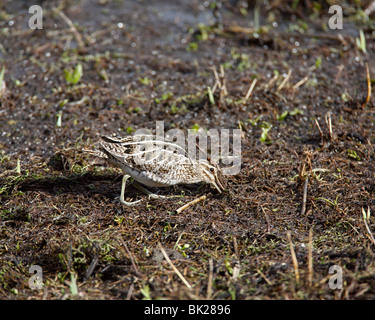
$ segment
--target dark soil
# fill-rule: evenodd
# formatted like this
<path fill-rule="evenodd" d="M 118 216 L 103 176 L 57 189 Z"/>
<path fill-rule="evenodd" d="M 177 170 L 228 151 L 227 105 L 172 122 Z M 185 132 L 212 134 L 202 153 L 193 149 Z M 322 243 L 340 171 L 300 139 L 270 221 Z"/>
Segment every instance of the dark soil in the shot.
<path fill-rule="evenodd" d="M 343 2 L 344 23 L 342 31 L 328 29 L 329 5 L 325 2 L 295 1 L 290 5 L 277 1 L 260 2 L 230 1 L 215 9 L 215 1 L 117 1 L 113 0 L 39 1 L 43 9 L 43 30 L 29 30 L 29 1 L 6 1 L 0 3 L 0 67 L 4 66 L 5 89 L 1 91 L 0 128 L 0 299 L 349 299 L 375 299 L 375 220 L 372 214 L 364 220 L 362 210 L 375 211 L 375 105 L 369 87 L 373 89 L 375 69 L 375 21 L 363 13 L 368 1 Z M 101 136 L 116 133 L 123 137 L 140 128 L 154 129 L 157 121 L 164 121 L 165 129 L 216 128 L 242 128 L 242 166 L 239 175 L 228 176 L 228 190 L 221 195 L 207 185 L 178 186 L 160 190 L 162 194 L 184 194 L 182 198 L 144 200 L 139 206 L 125 207 L 119 201 L 121 171 L 83 151 L 95 148 Z M 41 266 L 43 286 L 39 289 L 30 288 L 30 266 Z M 75 68 L 80 63 L 84 72 L 77 83 L 68 83 L 63 69 Z M 178 214 L 174 210 L 202 195 L 208 197 Z M 146 197 L 130 184 L 126 197 L 140 199 Z M 215 88 L 215 70 L 222 86 L 216 86 L 212 102 L 206 88 Z M 249 98 L 245 97 L 255 78 L 257 82 Z M 359 43 L 359 30 L 363 30 L 365 45 Z M 342 272 L 331 273 L 334 265 Z M 177 274 L 171 262 L 183 276 Z"/>

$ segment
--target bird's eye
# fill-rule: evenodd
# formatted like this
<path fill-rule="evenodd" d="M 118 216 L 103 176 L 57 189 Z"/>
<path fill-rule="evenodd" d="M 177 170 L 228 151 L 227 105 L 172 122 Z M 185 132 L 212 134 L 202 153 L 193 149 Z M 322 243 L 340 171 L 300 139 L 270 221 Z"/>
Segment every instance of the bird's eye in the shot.
<path fill-rule="evenodd" d="M 212 166 L 210 169 L 211 172 L 214 172 L 214 168 Z"/>

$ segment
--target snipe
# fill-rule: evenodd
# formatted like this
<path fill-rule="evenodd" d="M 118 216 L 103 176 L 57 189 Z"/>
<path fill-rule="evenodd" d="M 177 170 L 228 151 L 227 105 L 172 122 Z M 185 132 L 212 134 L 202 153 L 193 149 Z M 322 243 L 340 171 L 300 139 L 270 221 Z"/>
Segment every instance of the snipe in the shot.
<path fill-rule="evenodd" d="M 126 181 L 131 177 L 137 182 L 143 185 L 153 187 L 165 187 L 180 184 L 191 184 L 201 182 L 209 183 L 217 189 L 220 193 L 225 189 L 224 182 L 220 168 L 210 163 L 206 160 L 199 160 L 195 161 L 189 158 L 183 148 L 177 144 L 159 137 L 152 135 L 135 135 L 122 138 L 103 136 L 100 145 L 100 150 L 94 155 L 104 158 L 114 165 L 120 167 L 124 172 L 120 197 L 121 204 L 129 205 L 133 205 L 141 201 L 128 202 L 124 200 Z M 142 187 L 138 185 L 145 193 L 154 198 L 162 197 L 151 193 Z"/>

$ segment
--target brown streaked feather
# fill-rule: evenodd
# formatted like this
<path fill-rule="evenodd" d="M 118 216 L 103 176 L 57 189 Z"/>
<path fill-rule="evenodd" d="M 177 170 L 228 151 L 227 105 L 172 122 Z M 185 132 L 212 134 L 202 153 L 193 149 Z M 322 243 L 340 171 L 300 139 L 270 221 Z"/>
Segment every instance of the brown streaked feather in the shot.
<path fill-rule="evenodd" d="M 219 168 L 211 164 L 205 160 L 194 161 L 188 157 L 186 152 L 182 147 L 177 144 L 159 137 L 151 135 L 137 135 L 120 138 L 103 136 L 98 155 L 106 159 L 113 164 L 120 167 L 123 171 L 131 176 L 135 180 L 147 186 L 157 186 L 161 187 L 179 184 L 190 184 L 200 182 L 204 182 L 212 184 L 219 192 L 223 191 L 225 187 L 221 178 L 221 172 Z"/>

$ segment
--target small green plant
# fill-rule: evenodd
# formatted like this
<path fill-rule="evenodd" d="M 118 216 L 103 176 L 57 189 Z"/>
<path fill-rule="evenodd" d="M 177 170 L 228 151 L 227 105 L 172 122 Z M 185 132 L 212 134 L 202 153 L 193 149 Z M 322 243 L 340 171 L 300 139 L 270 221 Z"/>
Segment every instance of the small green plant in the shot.
<path fill-rule="evenodd" d="M 227 270 L 230 275 L 233 275 L 233 269 L 231 265 L 230 260 L 229 262 L 226 258 L 225 262 L 225 266 Z"/>
<path fill-rule="evenodd" d="M 288 28 L 289 32 L 294 32 L 294 31 L 298 32 L 302 34 L 306 32 L 307 31 L 309 26 L 308 25 L 305 21 L 299 20 L 296 22 L 294 22 L 290 24 Z"/>
<path fill-rule="evenodd" d="M 149 285 L 144 285 L 146 286 L 142 286 L 144 287 L 140 289 L 140 291 L 144 297 L 143 300 L 151 300 L 150 289 Z"/>
<path fill-rule="evenodd" d="M 64 72 L 65 80 L 68 84 L 72 84 L 73 85 L 79 82 L 83 74 L 83 69 L 81 64 L 79 63 L 74 69 L 70 68 L 68 69 L 64 69 Z"/>
<path fill-rule="evenodd" d="M 338 198 L 340 195 L 339 193 L 334 201 L 321 197 L 317 197 L 315 200 L 322 200 L 326 202 L 332 206 L 333 207 L 337 207 L 338 203 Z"/>
<path fill-rule="evenodd" d="M 280 115 L 277 116 L 277 120 L 279 121 L 283 121 L 289 113 L 287 110 L 285 111 Z"/>
<path fill-rule="evenodd" d="M 215 104 L 215 101 L 214 96 L 212 90 L 210 86 L 208 86 L 207 89 L 207 91 L 210 103 L 213 105 Z"/>
<path fill-rule="evenodd" d="M 348 102 L 349 98 L 348 99 L 348 95 L 345 91 L 343 94 L 342 92 L 341 98 L 344 102 Z"/>
<path fill-rule="evenodd" d="M 76 281 L 77 277 L 77 274 L 74 272 L 70 272 L 71 279 L 70 284 L 70 290 L 72 295 L 75 296 L 78 294 L 78 289 Z"/>
<path fill-rule="evenodd" d="M 371 211 L 370 213 L 370 209 L 369 206 L 367 212 L 363 209 L 365 208 L 362 208 L 362 212 L 363 218 L 365 221 L 369 221 L 370 219 Z"/>
<path fill-rule="evenodd" d="M 243 71 L 250 68 L 251 67 L 249 55 L 245 54 L 241 54 L 240 56 L 240 60 L 237 66 L 237 70 L 239 71 Z"/>
<path fill-rule="evenodd" d="M 208 38 L 208 31 L 209 27 L 208 27 L 202 23 L 199 23 L 198 26 L 199 33 L 200 34 L 196 35 L 196 39 L 200 41 L 206 41 Z"/>
<path fill-rule="evenodd" d="M 161 99 L 164 101 L 170 100 L 172 98 L 173 94 L 172 92 L 168 92 L 163 94 L 162 95 Z"/>
<path fill-rule="evenodd" d="M 18 158 L 17 160 L 16 173 L 20 175 L 21 173 L 20 159 Z"/>
<path fill-rule="evenodd" d="M 255 125 L 256 127 L 259 120 L 260 120 L 260 116 L 259 116 L 254 119 L 247 119 L 246 121 L 250 123 L 254 128 Z"/>
<path fill-rule="evenodd" d="M 138 78 L 139 82 L 145 85 L 149 85 L 151 82 L 151 81 L 147 76 L 143 78 Z"/>
<path fill-rule="evenodd" d="M 262 130 L 261 137 L 260 136 L 260 141 L 264 143 L 267 142 L 268 138 L 268 134 L 270 130 L 272 127 L 272 125 L 266 122 L 262 122 L 261 126 Z"/>
<path fill-rule="evenodd" d="M 5 88 L 4 76 L 5 72 L 5 67 L 3 67 L 0 73 L 0 98 L 3 92 L 3 88 Z"/>
<path fill-rule="evenodd" d="M 135 132 L 135 129 L 129 126 L 126 128 L 126 132 L 129 134 L 131 134 Z"/>
<path fill-rule="evenodd" d="M 173 97 L 173 93 L 171 92 L 167 92 L 162 94 L 161 98 L 155 98 L 155 103 L 159 104 L 159 103 L 168 101 L 169 100 Z"/>
<path fill-rule="evenodd" d="M 194 124 L 191 129 L 196 131 L 197 133 L 200 128 L 199 124 Z"/>
<path fill-rule="evenodd" d="M 185 244 L 181 246 L 181 244 L 180 246 L 178 243 L 177 248 L 181 254 L 185 257 L 187 257 L 187 253 L 185 252 L 190 246 L 189 244 Z"/>
<path fill-rule="evenodd" d="M 366 43 L 366 39 L 363 31 L 362 28 L 359 32 L 359 37 L 356 38 L 356 44 L 358 48 L 359 49 L 365 54 L 367 54 Z"/>
<path fill-rule="evenodd" d="M 318 57 L 315 61 L 315 66 L 318 70 L 321 66 L 322 62 L 322 57 Z"/>
<path fill-rule="evenodd" d="M 288 113 L 292 116 L 294 116 L 299 114 L 303 115 L 303 111 L 297 108 L 296 108 Z"/>
<path fill-rule="evenodd" d="M 348 157 L 356 160 L 359 161 L 361 160 L 359 156 L 357 154 L 355 150 L 347 149 L 347 153 Z"/>
<path fill-rule="evenodd" d="M 60 110 L 57 112 L 57 116 L 56 127 L 61 127 L 62 125 L 62 110 Z"/>
<path fill-rule="evenodd" d="M 196 52 L 198 49 L 198 43 L 196 42 L 190 42 L 187 48 L 186 49 L 187 51 L 192 52 Z"/>

